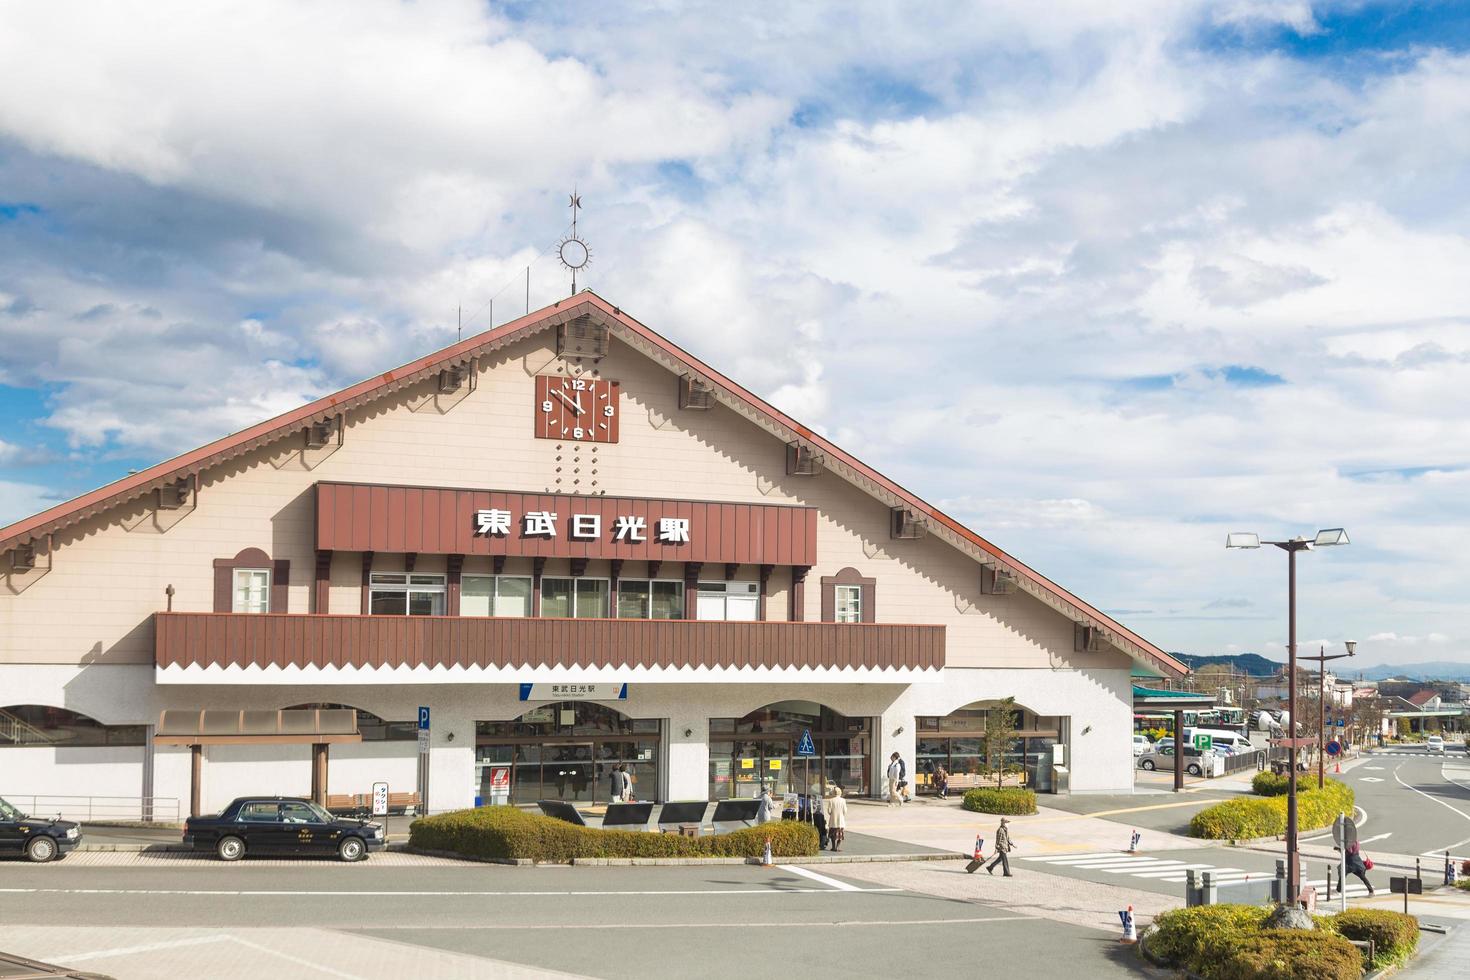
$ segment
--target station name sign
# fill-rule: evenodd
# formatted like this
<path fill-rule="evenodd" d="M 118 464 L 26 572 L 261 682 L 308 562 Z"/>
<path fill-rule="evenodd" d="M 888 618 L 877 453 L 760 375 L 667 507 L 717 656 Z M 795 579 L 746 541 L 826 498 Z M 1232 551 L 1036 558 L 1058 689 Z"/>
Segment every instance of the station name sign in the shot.
<path fill-rule="evenodd" d="M 322 482 L 316 485 L 316 548 L 321 551 L 631 560 L 811 567 L 816 564 L 817 514 L 815 508 L 790 505 L 628 497 L 588 493 L 576 494 L 375 485 Z"/>

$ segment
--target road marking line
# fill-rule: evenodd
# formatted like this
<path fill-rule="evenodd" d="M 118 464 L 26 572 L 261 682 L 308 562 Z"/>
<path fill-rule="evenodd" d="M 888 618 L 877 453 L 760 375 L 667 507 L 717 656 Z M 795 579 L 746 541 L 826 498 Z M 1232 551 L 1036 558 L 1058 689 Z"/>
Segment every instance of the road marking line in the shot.
<path fill-rule="evenodd" d="M 802 928 L 821 927 L 904 926 L 1025 921 L 1049 924 L 1053 921 L 1034 916 L 1009 915 L 988 917 L 967 917 L 940 919 L 884 920 L 845 920 L 826 922 L 808 922 L 794 923 L 790 921 L 740 922 L 646 923 L 576 924 L 576 930 L 684 929 L 724 929 L 775 928 L 790 929 L 796 924 Z M 348 926 L 343 929 L 355 932 L 374 933 L 382 931 L 459 930 L 528 931 L 565 930 L 569 927 L 565 923 L 515 924 L 488 923 L 469 925 L 410 925 Z"/>
<path fill-rule="evenodd" d="M 1164 879 L 1182 872 L 1193 870 L 1209 870 L 1214 866 L 1207 864 L 1188 864 L 1171 869 L 1135 873 L 1131 876 L 1149 879 Z"/>
<path fill-rule="evenodd" d="M 860 886 L 838 880 L 805 868 L 792 865 L 783 865 L 783 870 L 789 871 L 807 878 L 818 883 L 825 884 L 836 890 L 843 891 L 861 891 Z"/>
<path fill-rule="evenodd" d="M 1438 797 L 1432 796 L 1415 787 L 1403 782 L 1396 767 L 1393 774 L 1395 779 L 1399 784 L 1424 797 L 1442 805 L 1459 815 L 1470 822 L 1470 815 Z M 1453 846 L 1449 849 L 1453 850 Z"/>
<path fill-rule="evenodd" d="M 300 966 L 304 966 L 313 970 L 346 980 L 367 980 L 360 975 L 348 973 L 301 958 L 237 936 L 230 936 L 231 941 L 244 946 Z"/>
<path fill-rule="evenodd" d="M 325 897 L 537 897 L 689 896 L 824 894 L 829 895 L 842 893 L 828 888 L 786 887 L 708 890 L 511 891 L 400 891 L 260 890 L 113 889 L 49 888 L 13 888 L 0 888 L 0 894 L 148 895 L 267 897 L 298 896 Z M 905 889 L 894 887 L 863 887 L 851 886 L 850 891 L 868 893 L 899 892 Z"/>
<path fill-rule="evenodd" d="M 227 941 L 229 937 L 222 935 L 201 936 L 128 947 L 119 947 L 110 949 L 77 953 L 55 953 L 44 956 L 43 960 L 69 964 L 98 959 L 126 956 L 180 947 L 201 945 Z"/>

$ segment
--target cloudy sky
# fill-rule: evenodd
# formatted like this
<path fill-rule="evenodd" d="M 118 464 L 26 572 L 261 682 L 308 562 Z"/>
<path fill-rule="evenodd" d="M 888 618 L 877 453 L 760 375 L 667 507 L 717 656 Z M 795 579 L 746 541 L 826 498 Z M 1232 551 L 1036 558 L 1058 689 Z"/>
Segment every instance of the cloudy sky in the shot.
<path fill-rule="evenodd" d="M 0 524 L 453 341 L 457 307 L 476 330 L 523 311 L 526 266 L 536 307 L 567 288 L 548 251 L 565 229 L 567 190 L 579 187 L 594 258 L 586 284 L 1170 650 L 1282 654 L 1285 556 L 1222 549 L 1231 528 L 1283 536 L 1346 525 L 1354 544 L 1301 560 L 1301 634 L 1311 644 L 1358 638 L 1363 663 L 1465 658 L 1470 644 L 1470 15 L 1462 4 L 1252 0 L 937 4 L 523 3 L 370 0 L 84 3 L 15 0 L 0 10 Z"/>

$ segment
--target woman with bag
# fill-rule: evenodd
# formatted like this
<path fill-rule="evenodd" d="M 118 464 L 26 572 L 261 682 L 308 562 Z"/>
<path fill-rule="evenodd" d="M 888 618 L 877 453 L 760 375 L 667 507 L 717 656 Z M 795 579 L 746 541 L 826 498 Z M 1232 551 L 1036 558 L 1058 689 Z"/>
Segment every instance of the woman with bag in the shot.
<path fill-rule="evenodd" d="M 847 802 L 843 796 L 840 786 L 834 784 L 830 790 L 830 796 L 825 802 L 824 808 L 826 812 L 828 835 L 831 845 L 831 850 L 837 853 L 845 836 L 845 832 L 847 809 Z"/>
<path fill-rule="evenodd" d="M 1355 841 L 1349 845 L 1346 860 L 1346 866 L 1347 872 L 1359 878 L 1367 889 L 1370 898 L 1374 896 L 1374 888 L 1365 873 L 1373 867 L 1373 862 L 1362 854 L 1358 843 Z"/>

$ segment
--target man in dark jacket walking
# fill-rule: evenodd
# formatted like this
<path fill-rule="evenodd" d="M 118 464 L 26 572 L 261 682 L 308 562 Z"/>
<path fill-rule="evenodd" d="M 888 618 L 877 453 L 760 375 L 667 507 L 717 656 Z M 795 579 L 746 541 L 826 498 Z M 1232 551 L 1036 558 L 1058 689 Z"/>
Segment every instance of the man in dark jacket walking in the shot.
<path fill-rule="evenodd" d="M 1008 854 L 1013 847 L 1008 830 L 1008 820 L 1002 816 L 996 835 L 995 842 L 996 857 L 987 867 L 987 872 L 992 875 L 997 863 L 1003 866 L 1005 877 L 1012 877 L 1008 858 Z"/>

